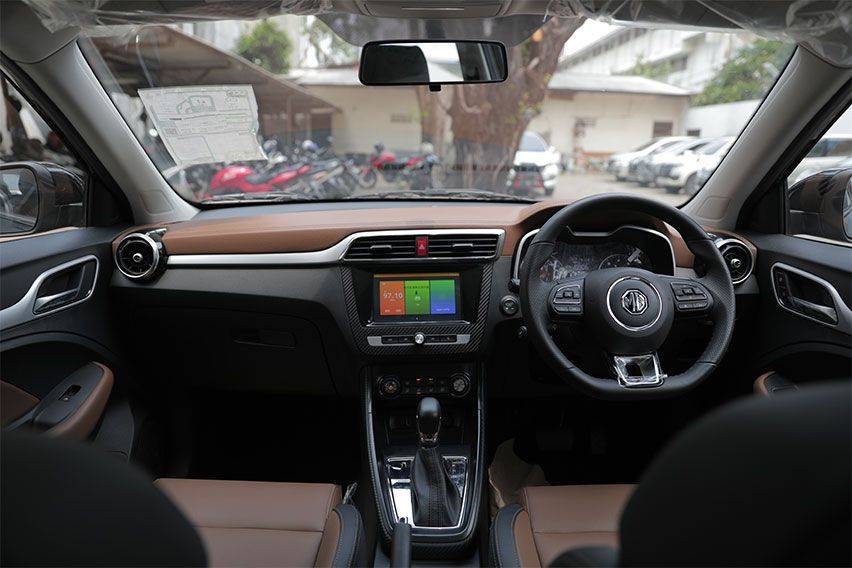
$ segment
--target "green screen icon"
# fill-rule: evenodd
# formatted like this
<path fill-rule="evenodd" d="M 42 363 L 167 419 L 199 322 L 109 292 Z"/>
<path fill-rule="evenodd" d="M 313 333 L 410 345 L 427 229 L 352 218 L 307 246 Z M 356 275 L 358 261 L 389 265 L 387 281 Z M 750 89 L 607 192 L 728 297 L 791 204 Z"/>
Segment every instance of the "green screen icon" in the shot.
<path fill-rule="evenodd" d="M 428 280 L 405 280 L 405 311 L 406 315 L 428 315 L 430 312 L 430 285 Z"/>

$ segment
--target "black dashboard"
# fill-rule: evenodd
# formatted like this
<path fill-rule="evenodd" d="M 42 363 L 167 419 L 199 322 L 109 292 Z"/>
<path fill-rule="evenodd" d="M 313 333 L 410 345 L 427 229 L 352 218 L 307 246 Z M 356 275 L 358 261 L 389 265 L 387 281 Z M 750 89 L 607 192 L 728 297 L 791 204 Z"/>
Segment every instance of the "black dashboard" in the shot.
<path fill-rule="evenodd" d="M 521 312 L 516 278 L 522 258 L 547 212 L 528 211 L 517 206 L 490 205 L 481 211 L 473 206 L 392 209 L 411 217 L 407 228 L 374 229 L 366 225 L 367 209 L 358 221 L 364 229 L 352 231 L 351 211 L 300 211 L 249 217 L 203 219 L 161 229 L 152 239 L 161 254 L 159 267 L 146 277 L 130 277 L 120 264 L 111 286 L 124 307 L 119 317 L 127 318 L 128 345 L 147 376 L 158 376 L 163 367 L 149 356 L 156 351 L 172 362 L 169 379 L 199 387 L 228 388 L 304 394 L 357 394 L 353 371 L 367 365 L 416 365 L 437 362 L 460 365 L 491 360 L 499 361 L 499 375 L 527 384 L 522 378 L 532 373 L 538 359 L 523 339 L 524 316 Z M 665 275 L 678 273 L 692 273 L 671 235 L 635 219 L 590 220 L 584 231 L 564 231 L 554 253 L 541 269 L 543 280 L 557 280 L 608 267 L 635 266 Z M 125 243 L 151 244 L 127 233 L 114 244 L 118 252 Z M 376 214 L 374 223 L 387 225 L 389 217 Z"/>

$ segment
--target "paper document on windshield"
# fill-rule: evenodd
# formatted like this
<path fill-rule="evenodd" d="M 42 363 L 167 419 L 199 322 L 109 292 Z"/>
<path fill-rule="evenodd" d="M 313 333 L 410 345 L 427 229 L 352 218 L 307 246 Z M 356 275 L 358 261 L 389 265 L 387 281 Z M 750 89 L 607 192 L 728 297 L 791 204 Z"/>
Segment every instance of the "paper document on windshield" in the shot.
<path fill-rule="evenodd" d="M 167 149 L 178 166 L 224 162 L 259 160 L 267 159 L 257 139 L 259 126 L 257 102 L 251 85 L 204 85 L 200 86 L 138 89 L 138 93 L 149 117 Z"/>

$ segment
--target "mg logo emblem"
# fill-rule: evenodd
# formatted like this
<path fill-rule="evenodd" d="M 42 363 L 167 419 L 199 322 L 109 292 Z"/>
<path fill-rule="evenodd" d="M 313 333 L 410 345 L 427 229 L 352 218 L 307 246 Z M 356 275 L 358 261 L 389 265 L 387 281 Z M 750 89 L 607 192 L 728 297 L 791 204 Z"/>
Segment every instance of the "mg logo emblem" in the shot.
<path fill-rule="evenodd" d="M 638 289 L 629 289 L 622 295 L 621 302 L 623 308 L 629 313 L 635 315 L 639 315 L 645 312 L 648 306 L 648 300 L 646 295 Z"/>

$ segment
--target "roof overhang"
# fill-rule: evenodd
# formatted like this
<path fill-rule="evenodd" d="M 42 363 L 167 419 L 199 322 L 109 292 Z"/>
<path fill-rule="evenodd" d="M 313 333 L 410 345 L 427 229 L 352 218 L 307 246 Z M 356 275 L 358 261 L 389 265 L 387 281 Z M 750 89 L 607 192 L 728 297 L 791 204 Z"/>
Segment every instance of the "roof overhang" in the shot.
<path fill-rule="evenodd" d="M 241 57 L 221 50 L 204 40 L 168 26 L 147 26 L 140 29 L 137 40 L 96 37 L 92 38 L 102 56 L 110 62 L 117 81 L 128 92 L 150 86 L 147 75 L 156 77 L 156 87 L 199 85 L 248 84 L 253 86 L 260 113 L 267 114 L 292 113 L 329 114 L 341 110 L 333 104 L 313 94 L 298 84 L 275 75 Z"/>

